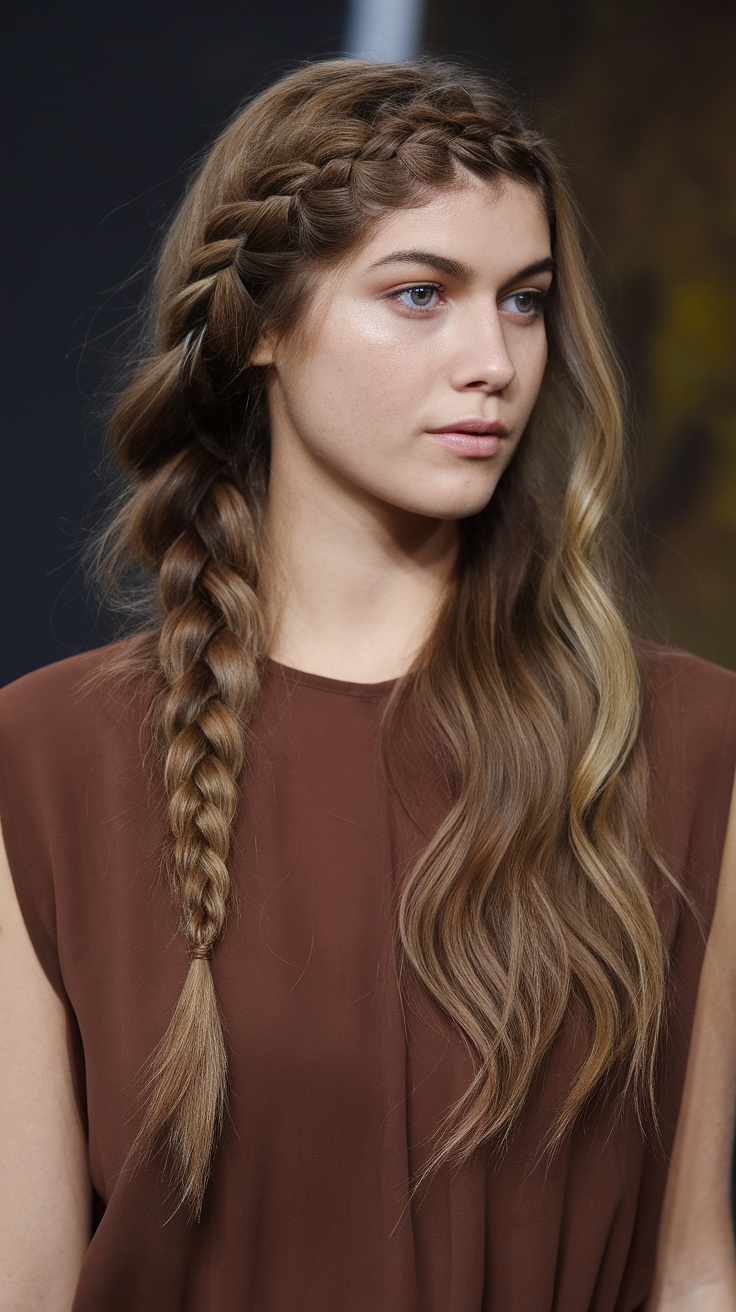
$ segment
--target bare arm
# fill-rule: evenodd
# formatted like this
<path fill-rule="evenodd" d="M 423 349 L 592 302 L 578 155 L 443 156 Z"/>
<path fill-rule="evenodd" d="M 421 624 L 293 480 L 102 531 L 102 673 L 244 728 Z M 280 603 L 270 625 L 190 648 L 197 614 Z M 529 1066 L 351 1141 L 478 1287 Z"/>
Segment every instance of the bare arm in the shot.
<path fill-rule="evenodd" d="M 67 1053 L 65 1011 L 35 955 L 17 901 L 0 834 L 0 1126 L 0 1312 L 70 1312 L 84 1251 L 89 1241 L 91 1194 L 84 1137 L 75 1101 Z"/>
<path fill-rule="evenodd" d="M 715 911 L 700 980 L 685 1085 L 669 1171 L 660 1230 L 655 1281 L 645 1312 L 732 1312 L 736 1307 L 736 1252 L 730 1202 L 730 1170 L 736 1114 L 736 783 L 735 779 Z"/>

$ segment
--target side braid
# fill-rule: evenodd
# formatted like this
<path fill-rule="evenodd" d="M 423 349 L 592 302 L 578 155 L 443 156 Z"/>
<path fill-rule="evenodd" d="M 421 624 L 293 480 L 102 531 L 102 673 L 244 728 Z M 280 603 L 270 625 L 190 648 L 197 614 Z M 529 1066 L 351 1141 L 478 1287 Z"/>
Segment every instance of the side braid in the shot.
<path fill-rule="evenodd" d="M 158 644 L 160 683 L 157 719 L 163 749 L 169 832 L 162 860 L 191 961 L 167 1030 L 149 1068 L 147 1109 L 133 1148 L 133 1158 L 149 1158 L 165 1139 L 181 1199 L 199 1215 L 213 1152 L 220 1132 L 227 1087 L 227 1055 L 211 966 L 213 950 L 224 929 L 232 889 L 228 864 L 240 774 L 245 762 L 245 731 L 259 697 L 265 641 L 263 609 L 257 591 L 259 569 L 255 520 L 210 424 L 219 401 L 208 365 L 217 355 L 210 337 L 210 317 L 218 301 L 240 299 L 240 323 L 247 324 L 251 310 L 243 290 L 233 285 L 232 264 L 240 242 L 217 238 L 195 253 L 190 281 L 169 309 L 169 351 L 179 351 L 178 386 L 193 426 L 192 440 L 165 469 L 166 503 L 150 494 L 141 506 L 137 524 L 138 537 L 153 544 L 175 532 L 158 564 L 158 605 L 162 620 Z M 229 360 L 220 370 L 221 378 L 234 368 Z"/>

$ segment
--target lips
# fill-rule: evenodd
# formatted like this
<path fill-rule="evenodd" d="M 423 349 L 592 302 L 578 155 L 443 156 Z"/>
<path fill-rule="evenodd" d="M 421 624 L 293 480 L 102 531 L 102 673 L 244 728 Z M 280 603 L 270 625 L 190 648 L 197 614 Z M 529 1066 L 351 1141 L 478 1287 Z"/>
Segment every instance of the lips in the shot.
<path fill-rule="evenodd" d="M 492 436 L 505 437 L 508 433 L 506 426 L 499 422 L 489 422 L 474 418 L 470 418 L 449 423 L 427 431 L 433 434 L 450 434 L 455 433 L 476 436 Z"/>
<path fill-rule="evenodd" d="M 502 439 L 508 435 L 508 428 L 498 421 L 488 421 L 474 416 L 458 420 L 450 421 L 439 429 L 427 430 L 428 435 L 435 438 L 436 443 L 460 457 L 491 457 L 497 454 L 501 448 Z"/>

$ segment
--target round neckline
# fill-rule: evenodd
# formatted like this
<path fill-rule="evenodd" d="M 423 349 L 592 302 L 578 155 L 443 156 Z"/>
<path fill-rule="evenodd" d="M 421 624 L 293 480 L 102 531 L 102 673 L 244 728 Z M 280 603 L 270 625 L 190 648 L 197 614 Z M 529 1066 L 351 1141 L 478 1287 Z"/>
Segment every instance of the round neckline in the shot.
<path fill-rule="evenodd" d="M 284 678 L 287 682 L 317 689 L 323 691 L 348 695 L 369 696 L 381 695 L 389 692 L 398 681 L 400 676 L 391 679 L 375 682 L 362 682 L 347 680 L 300 670 L 277 661 L 270 657 L 265 657 L 266 672 Z"/>

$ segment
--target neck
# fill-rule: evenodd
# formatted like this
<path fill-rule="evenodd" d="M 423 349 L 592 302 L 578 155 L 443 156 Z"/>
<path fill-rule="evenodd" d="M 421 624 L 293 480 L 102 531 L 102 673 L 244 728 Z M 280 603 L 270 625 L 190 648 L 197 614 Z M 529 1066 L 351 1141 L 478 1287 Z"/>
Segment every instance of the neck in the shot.
<path fill-rule="evenodd" d="M 459 536 L 457 522 L 415 515 L 366 496 L 335 495 L 335 488 L 311 479 L 307 490 L 297 479 L 281 478 L 272 466 L 266 517 L 266 537 L 263 556 L 262 589 L 272 634 L 268 654 L 285 665 L 339 679 L 374 682 L 397 677 L 408 670 L 430 634 L 454 572 Z"/>

